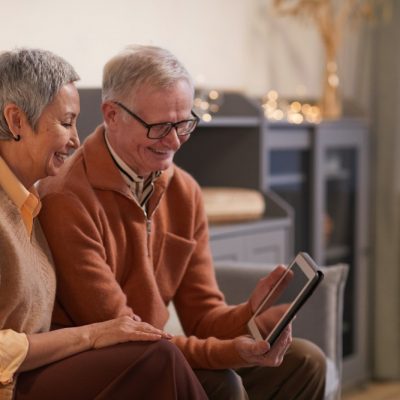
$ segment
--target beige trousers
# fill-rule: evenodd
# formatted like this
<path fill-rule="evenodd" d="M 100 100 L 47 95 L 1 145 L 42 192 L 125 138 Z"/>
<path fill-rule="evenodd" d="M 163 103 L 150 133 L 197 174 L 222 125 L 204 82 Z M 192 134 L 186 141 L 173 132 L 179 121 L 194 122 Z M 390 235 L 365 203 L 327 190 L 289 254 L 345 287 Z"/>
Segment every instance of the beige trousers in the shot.
<path fill-rule="evenodd" d="M 324 396 L 326 368 L 326 358 L 320 349 L 310 342 L 302 339 L 294 339 L 292 344 L 287 353 L 282 364 L 278 367 L 258 367 L 244 368 L 237 370 L 194 370 L 210 400 L 267 400 L 271 399 L 278 400 L 321 400 Z"/>

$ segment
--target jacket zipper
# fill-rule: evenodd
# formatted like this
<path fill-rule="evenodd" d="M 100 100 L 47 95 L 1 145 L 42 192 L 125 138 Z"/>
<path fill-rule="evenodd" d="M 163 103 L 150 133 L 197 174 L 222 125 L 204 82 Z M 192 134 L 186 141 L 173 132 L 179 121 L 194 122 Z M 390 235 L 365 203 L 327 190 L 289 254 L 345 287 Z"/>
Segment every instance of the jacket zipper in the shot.
<path fill-rule="evenodd" d="M 147 248 L 147 254 L 149 258 L 151 256 L 150 247 L 150 243 L 152 228 L 152 219 L 150 218 L 149 217 L 146 210 L 141 207 L 143 211 L 145 217 L 146 225 Z M 160 196 L 159 199 L 156 204 L 152 213 L 152 217 L 154 215 L 157 210 L 159 206 L 160 201 L 162 196 Z"/>
<path fill-rule="evenodd" d="M 150 247 L 150 243 L 152 228 L 152 222 L 151 218 L 149 218 L 148 214 L 145 208 L 142 207 L 134 195 L 132 197 L 134 201 L 141 209 L 143 213 L 145 218 L 146 228 L 146 238 L 147 244 L 146 242 L 147 250 L 147 256 L 149 257 L 151 256 Z M 159 206 L 160 201 L 163 196 L 161 195 L 158 200 L 156 204 L 152 213 L 153 216 Z M 152 184 L 153 186 L 154 188 L 154 184 Z"/>
<path fill-rule="evenodd" d="M 143 208 L 144 217 L 145 215 L 146 227 L 146 238 L 147 252 L 147 256 L 150 257 L 150 243 L 151 229 L 151 225 L 152 221 L 151 220 L 148 216 L 146 211 Z"/>

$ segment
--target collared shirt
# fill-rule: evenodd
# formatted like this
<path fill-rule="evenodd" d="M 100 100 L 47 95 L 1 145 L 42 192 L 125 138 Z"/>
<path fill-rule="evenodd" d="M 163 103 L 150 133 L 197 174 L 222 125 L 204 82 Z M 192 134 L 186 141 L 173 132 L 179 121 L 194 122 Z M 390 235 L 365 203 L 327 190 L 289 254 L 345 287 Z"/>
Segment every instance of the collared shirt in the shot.
<path fill-rule="evenodd" d="M 40 201 L 35 189 L 32 186 L 31 191 L 27 190 L 23 184 L 18 179 L 7 165 L 3 158 L 0 157 L 0 185 L 4 190 L 20 211 L 21 215 L 29 236 L 32 234 L 33 221 L 40 211 L 41 205 Z"/>
<path fill-rule="evenodd" d="M 154 188 L 154 183 L 157 178 L 161 175 L 161 171 L 157 171 L 152 173 L 145 179 L 136 174 L 118 155 L 112 147 L 107 137 L 107 134 L 105 134 L 105 138 L 107 146 L 114 161 L 116 165 L 120 171 L 123 178 L 127 184 L 131 191 L 134 197 L 140 205 L 145 211 L 146 205 L 153 192 Z"/>
<path fill-rule="evenodd" d="M 40 202 L 37 196 L 26 189 L 13 173 L 3 159 L 0 156 L 0 185 L 18 208 L 20 212 L 29 236 L 31 236 L 33 224 L 33 220 L 37 215 L 40 209 Z M 11 384 L 15 373 L 25 358 L 28 351 L 29 345 L 27 337 L 24 333 L 19 333 L 9 329 L 0 330 L 0 383 L 4 390 L 8 390 L 5 386 Z"/>
<path fill-rule="evenodd" d="M 12 383 L 14 375 L 24 360 L 28 352 L 29 344 L 26 334 L 16 332 L 10 329 L 3 330 L 0 330 L 0 385 L 7 385 Z"/>

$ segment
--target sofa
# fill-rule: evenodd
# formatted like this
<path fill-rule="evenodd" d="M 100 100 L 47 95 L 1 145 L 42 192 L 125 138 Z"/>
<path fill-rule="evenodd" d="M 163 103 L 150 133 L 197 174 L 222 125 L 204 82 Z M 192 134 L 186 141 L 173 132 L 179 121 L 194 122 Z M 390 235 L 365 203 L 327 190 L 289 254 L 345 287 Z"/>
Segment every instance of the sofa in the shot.
<path fill-rule="evenodd" d="M 327 375 L 325 395 L 325 400 L 335 400 L 340 399 L 341 388 L 342 352 L 342 322 L 344 289 L 349 267 L 345 263 L 321 268 L 325 275 L 323 280 L 312 296 L 300 311 L 293 323 L 293 336 L 305 338 L 317 344 L 324 352 L 327 358 Z M 237 304 L 246 300 L 261 277 L 266 275 L 274 266 L 265 264 L 236 261 L 217 261 L 215 265 L 216 276 L 220 287 L 224 294 L 228 304 Z M 182 335 L 182 331 L 172 303 L 170 303 L 170 319 L 165 329 L 169 332 Z"/>

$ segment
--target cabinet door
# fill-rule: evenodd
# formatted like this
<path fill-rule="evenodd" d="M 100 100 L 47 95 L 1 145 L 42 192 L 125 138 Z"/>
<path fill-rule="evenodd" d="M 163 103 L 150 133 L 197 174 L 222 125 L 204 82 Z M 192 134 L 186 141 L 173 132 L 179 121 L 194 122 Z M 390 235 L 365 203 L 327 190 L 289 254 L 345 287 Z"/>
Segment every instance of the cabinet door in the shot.
<path fill-rule="evenodd" d="M 350 265 L 349 275 L 346 283 L 343 316 L 343 353 L 345 357 L 353 354 L 355 349 L 356 312 L 356 302 L 357 290 L 355 284 L 356 272 L 354 251 L 355 247 L 354 240 L 357 234 L 356 229 L 355 209 L 356 189 L 355 183 L 357 152 L 355 148 L 348 148 L 340 149 L 330 148 L 325 151 L 323 172 L 324 176 L 324 189 L 325 195 L 323 216 L 322 220 L 324 265 L 332 265 L 338 263 L 346 263 Z"/>
<path fill-rule="evenodd" d="M 287 232 L 283 230 L 278 230 L 271 232 L 260 232 L 253 234 L 246 235 L 244 239 L 246 247 L 246 260 L 253 262 L 257 262 L 273 264 L 277 264 L 285 261 L 288 250 L 287 248 L 288 242 Z"/>
<path fill-rule="evenodd" d="M 234 261 L 245 260 L 245 254 L 243 244 L 243 238 L 238 236 L 226 236 L 228 237 L 214 238 L 210 239 L 210 245 L 212 254 L 215 261 L 220 261 L 229 260 Z"/>
<path fill-rule="evenodd" d="M 244 231 L 234 234 L 227 234 L 223 236 L 211 238 L 210 243 L 212 254 L 215 261 L 227 260 L 238 261 L 243 261 L 278 264 L 287 261 L 287 256 L 289 252 L 288 248 L 290 245 L 289 233 L 287 229 L 280 228 L 269 231 L 269 229 L 257 231 Z"/>

